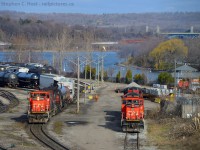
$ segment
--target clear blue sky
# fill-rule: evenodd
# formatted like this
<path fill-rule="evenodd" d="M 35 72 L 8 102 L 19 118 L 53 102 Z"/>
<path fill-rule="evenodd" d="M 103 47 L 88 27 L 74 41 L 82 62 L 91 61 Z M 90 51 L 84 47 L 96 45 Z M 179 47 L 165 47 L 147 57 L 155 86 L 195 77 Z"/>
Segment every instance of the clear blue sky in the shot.
<path fill-rule="evenodd" d="M 120 13 L 134 13 L 157 12 L 196 12 L 196 11 L 200 12 L 200 0 L 0 0 L 0 10 L 11 10 L 24 12 L 47 13 L 51 12 L 50 13 L 54 12 L 59 13 L 83 13 L 87 14 Z"/>

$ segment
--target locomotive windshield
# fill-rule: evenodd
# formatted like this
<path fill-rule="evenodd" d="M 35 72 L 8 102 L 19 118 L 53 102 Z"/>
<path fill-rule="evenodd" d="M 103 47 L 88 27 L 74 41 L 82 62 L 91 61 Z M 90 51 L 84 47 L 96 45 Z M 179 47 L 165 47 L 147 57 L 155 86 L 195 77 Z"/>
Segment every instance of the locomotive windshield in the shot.
<path fill-rule="evenodd" d="M 128 105 L 134 104 L 135 105 L 139 105 L 139 100 L 123 100 L 123 102 L 121 103 Z"/>
<path fill-rule="evenodd" d="M 50 98 L 48 97 L 50 96 L 45 93 L 32 93 L 31 96 L 32 99 L 37 100 L 44 100 L 46 98 Z"/>

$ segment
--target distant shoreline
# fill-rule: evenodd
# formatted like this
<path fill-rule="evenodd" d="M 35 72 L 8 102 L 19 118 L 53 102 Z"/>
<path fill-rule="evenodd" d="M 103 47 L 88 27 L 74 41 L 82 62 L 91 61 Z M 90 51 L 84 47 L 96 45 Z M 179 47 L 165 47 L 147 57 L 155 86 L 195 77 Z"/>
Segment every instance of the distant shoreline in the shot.
<path fill-rule="evenodd" d="M 129 66 L 127 66 L 123 64 L 116 64 L 116 66 L 123 67 L 129 67 L 142 70 L 146 70 L 150 72 L 163 72 L 168 70 L 157 70 L 150 68 L 146 68 L 133 65 Z"/>

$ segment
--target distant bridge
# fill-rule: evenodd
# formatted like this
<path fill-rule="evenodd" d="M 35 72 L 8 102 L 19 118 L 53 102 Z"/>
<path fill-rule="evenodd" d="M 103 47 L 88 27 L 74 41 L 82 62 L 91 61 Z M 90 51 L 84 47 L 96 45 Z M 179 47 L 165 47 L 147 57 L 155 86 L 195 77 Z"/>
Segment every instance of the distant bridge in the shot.
<path fill-rule="evenodd" d="M 198 38 L 200 34 L 200 33 L 158 33 L 162 35 L 167 35 L 169 39 L 170 38 L 182 38 L 180 39 L 187 38 Z"/>
<path fill-rule="evenodd" d="M 182 38 L 180 39 L 187 38 L 198 38 L 200 34 L 200 33 L 196 33 L 193 31 L 193 27 L 192 25 L 190 30 L 189 31 L 191 32 L 177 32 L 173 33 L 165 32 L 167 33 L 163 32 L 160 32 L 160 30 L 158 26 L 157 27 L 157 32 L 156 30 L 157 34 L 163 35 L 167 35 L 169 39 L 170 38 Z"/>

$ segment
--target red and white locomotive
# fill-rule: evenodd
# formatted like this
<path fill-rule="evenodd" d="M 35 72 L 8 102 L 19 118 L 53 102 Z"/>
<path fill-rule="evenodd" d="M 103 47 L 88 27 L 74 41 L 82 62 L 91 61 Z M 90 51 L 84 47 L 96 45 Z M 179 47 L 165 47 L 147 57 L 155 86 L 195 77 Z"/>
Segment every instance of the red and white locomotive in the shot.
<path fill-rule="evenodd" d="M 70 98 L 70 93 L 69 89 L 61 85 L 57 86 L 59 87 L 53 87 L 53 86 L 43 90 L 34 91 L 29 93 L 29 98 L 28 96 L 29 101 L 28 116 L 28 122 L 31 123 L 46 123 L 49 119 L 60 111 L 61 111 L 63 107 L 67 104 Z"/>
<path fill-rule="evenodd" d="M 132 93 L 127 93 L 127 94 L 122 96 L 121 111 L 121 126 L 123 131 L 139 131 L 141 127 L 144 128 L 144 100 L 141 93 L 139 92 L 130 92 Z"/>

